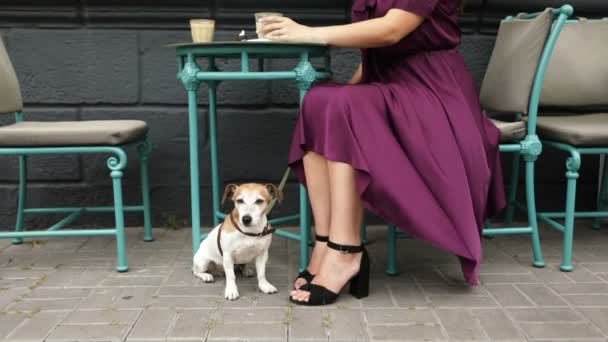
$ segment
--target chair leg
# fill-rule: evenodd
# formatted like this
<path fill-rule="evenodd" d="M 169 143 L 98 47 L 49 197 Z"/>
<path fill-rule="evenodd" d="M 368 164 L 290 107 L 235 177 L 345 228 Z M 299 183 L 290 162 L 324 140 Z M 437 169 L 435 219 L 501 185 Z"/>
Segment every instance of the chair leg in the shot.
<path fill-rule="evenodd" d="M 117 252 L 117 265 L 116 270 L 120 272 L 124 272 L 128 271 L 127 257 L 126 252 L 126 242 L 124 220 L 124 212 L 122 190 L 122 181 L 123 172 L 121 168 L 114 167 L 113 165 L 117 164 L 116 158 L 112 157 L 107 160 L 111 170 L 110 176 L 111 175 L 113 186 L 115 221 Z"/>
<path fill-rule="evenodd" d="M 535 169 L 535 161 L 526 161 L 525 169 L 526 185 L 526 200 L 529 224 L 532 228 L 531 241 L 532 239 L 533 258 L 534 256 L 533 266 L 540 268 L 545 267 L 545 263 L 542 252 L 538 227 L 535 197 L 535 185 L 534 181 Z"/>
<path fill-rule="evenodd" d="M 512 224 L 515 210 L 515 204 L 517 199 L 517 195 L 519 184 L 519 169 L 521 156 L 519 153 L 514 155 L 512 163 L 512 168 L 510 184 L 509 194 L 506 212 L 505 217 L 505 222 L 508 227 Z"/>
<path fill-rule="evenodd" d="M 608 163 L 606 163 L 605 155 L 604 158 L 603 171 L 599 183 L 600 191 L 597 202 L 597 211 L 602 211 L 607 209 L 605 207 L 608 201 Z M 593 229 L 600 229 L 602 222 L 604 218 L 600 217 L 595 217 L 593 225 Z"/>
<path fill-rule="evenodd" d="M 365 245 L 366 244 L 368 244 L 367 236 L 367 232 L 366 217 L 364 212 L 361 227 L 361 243 Z"/>
<path fill-rule="evenodd" d="M 144 222 L 144 241 L 149 242 L 154 240 L 152 232 L 151 217 L 150 195 L 149 182 L 149 156 L 151 149 L 150 143 L 147 140 L 137 147 L 138 149 L 140 161 L 141 181 L 143 210 Z"/>
<path fill-rule="evenodd" d="M 387 250 L 387 267 L 385 272 L 387 275 L 394 276 L 398 275 L 399 273 L 397 266 L 396 255 L 396 251 L 397 235 L 396 226 L 392 224 L 388 225 Z"/>
<path fill-rule="evenodd" d="M 26 203 L 27 185 L 27 156 L 21 155 L 19 158 L 19 171 L 18 204 L 17 215 L 16 220 L 15 231 L 19 232 L 23 231 L 24 219 L 24 212 Z M 20 238 L 16 238 L 11 242 L 15 245 L 22 244 L 24 239 Z"/>
<path fill-rule="evenodd" d="M 300 259 L 299 270 L 302 271 L 308 266 L 309 258 L 309 249 L 308 244 L 311 234 L 311 230 L 310 209 L 307 191 L 303 185 L 300 185 L 300 235 L 299 239 L 300 247 Z"/>
<path fill-rule="evenodd" d="M 562 271 L 568 272 L 573 270 L 572 259 L 573 244 L 575 204 L 576 194 L 576 185 L 579 175 L 580 163 L 581 165 L 580 155 L 576 152 L 571 152 L 573 156 L 567 160 L 567 170 L 566 174 L 567 180 L 566 206 L 563 244 L 563 248 L 562 263 L 560 267 Z"/>

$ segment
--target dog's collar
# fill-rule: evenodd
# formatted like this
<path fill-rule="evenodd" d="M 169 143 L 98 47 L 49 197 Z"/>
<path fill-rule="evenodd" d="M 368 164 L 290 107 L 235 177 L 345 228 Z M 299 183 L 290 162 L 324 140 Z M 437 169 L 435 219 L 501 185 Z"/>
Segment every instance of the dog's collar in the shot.
<path fill-rule="evenodd" d="M 251 233 L 242 231 L 239 226 L 235 220 L 232 214 L 229 215 L 232 224 L 236 230 L 245 235 L 255 237 L 260 237 L 271 234 L 277 229 L 270 227 L 270 222 L 266 225 L 261 233 Z M 223 256 L 223 251 L 221 245 L 221 234 L 224 223 L 222 223 L 222 224 L 219 228 L 217 236 L 217 245 L 221 256 Z"/>
<path fill-rule="evenodd" d="M 271 234 L 276 230 L 275 228 L 271 228 L 269 223 L 265 226 L 262 232 L 258 233 L 251 233 L 242 231 L 239 226 L 235 220 L 233 214 L 229 214 L 231 222 L 235 228 L 236 230 L 245 235 L 255 237 L 259 237 Z"/>

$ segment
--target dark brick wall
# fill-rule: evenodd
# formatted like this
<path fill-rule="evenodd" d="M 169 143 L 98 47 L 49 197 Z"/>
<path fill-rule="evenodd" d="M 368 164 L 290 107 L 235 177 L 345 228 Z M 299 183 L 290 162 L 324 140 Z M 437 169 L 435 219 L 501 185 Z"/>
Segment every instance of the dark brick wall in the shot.
<path fill-rule="evenodd" d="M 263 10 L 279 10 L 306 24 L 321 25 L 344 23 L 349 20 L 349 0 L 323 1 L 272 0 L 258 1 L 259 7 L 250 1 L 222 0 L 57 0 L 51 5 L 45 0 L 23 1 L 0 1 L 0 27 L 20 80 L 28 117 L 45 120 L 135 118 L 149 122 L 155 149 L 151 158 L 152 200 L 155 226 L 189 218 L 189 186 L 186 94 L 177 79 L 174 51 L 164 45 L 190 40 L 187 19 L 197 17 L 214 17 L 218 23 L 217 39 L 232 38 L 241 28 L 253 30 L 252 12 Z M 289 82 L 234 82 L 222 84 L 219 89 L 220 162 L 225 181 L 278 179 L 283 172 L 291 131 L 297 115 L 297 93 Z M 103 157 L 60 156 L 31 158 L 30 178 L 32 182 L 28 205 L 73 205 L 93 203 L 111 203 L 110 184 Z M 462 19 L 464 37 L 461 49 L 475 78 L 479 83 L 487 64 L 498 22 L 505 14 L 537 10 L 547 6 L 559 6 L 559 1 L 504 0 L 467 0 L 467 7 Z M 540 208 L 561 206 L 563 197 L 563 161 L 558 154 L 547 152 L 539 163 L 539 204 Z M 17 165 L 15 157 L 0 160 L 0 227 L 8 228 L 13 224 L 16 205 L 16 186 Z M 203 133 L 201 140 L 201 166 L 203 221 L 208 223 L 210 216 L 210 194 L 207 135 Z M 586 159 L 583 166 L 580 207 L 592 207 L 594 186 L 597 176 L 597 159 Z M 335 49 L 333 67 L 339 80 L 347 80 L 360 59 L 356 50 Z M 571 0 L 579 15 L 591 17 L 608 15 L 608 2 L 601 0 Z M 128 203 L 139 199 L 138 166 L 132 157 L 127 173 L 125 195 Z M 297 206 L 297 184 L 293 178 L 287 189 L 287 202 L 277 212 L 293 211 Z M 111 224 L 111 216 L 104 218 L 88 217 L 84 224 Z M 30 225 L 48 224 L 49 218 L 38 217 L 29 220 Z M 270 68 L 289 66 L 293 61 L 271 61 Z M 201 133 L 205 132 L 207 116 L 201 107 Z M 222 61 L 222 69 L 236 69 L 235 63 Z M 140 224 L 139 217 L 129 216 L 128 224 Z M 205 90 L 201 88 L 200 103 L 206 104 Z M 8 123 L 13 118 L 1 118 L 0 123 Z"/>

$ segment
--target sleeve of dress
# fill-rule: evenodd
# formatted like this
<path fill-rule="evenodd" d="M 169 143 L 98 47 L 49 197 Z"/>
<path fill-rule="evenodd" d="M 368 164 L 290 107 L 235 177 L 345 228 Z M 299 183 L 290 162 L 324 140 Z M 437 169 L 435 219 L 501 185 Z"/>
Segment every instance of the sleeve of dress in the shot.
<path fill-rule="evenodd" d="M 381 3 L 385 1 L 390 4 L 389 8 L 395 8 L 410 12 L 418 15 L 423 17 L 427 17 L 432 13 L 436 6 L 439 0 L 378 0 L 378 3 Z"/>

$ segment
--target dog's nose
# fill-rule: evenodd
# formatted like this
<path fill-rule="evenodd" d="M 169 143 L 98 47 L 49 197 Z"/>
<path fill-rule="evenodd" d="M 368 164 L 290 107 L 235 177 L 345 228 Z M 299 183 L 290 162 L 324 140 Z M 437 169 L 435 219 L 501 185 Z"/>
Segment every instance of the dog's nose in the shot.
<path fill-rule="evenodd" d="M 252 220 L 251 216 L 249 215 L 244 215 L 242 218 L 242 220 L 243 224 L 247 225 L 251 224 Z"/>

